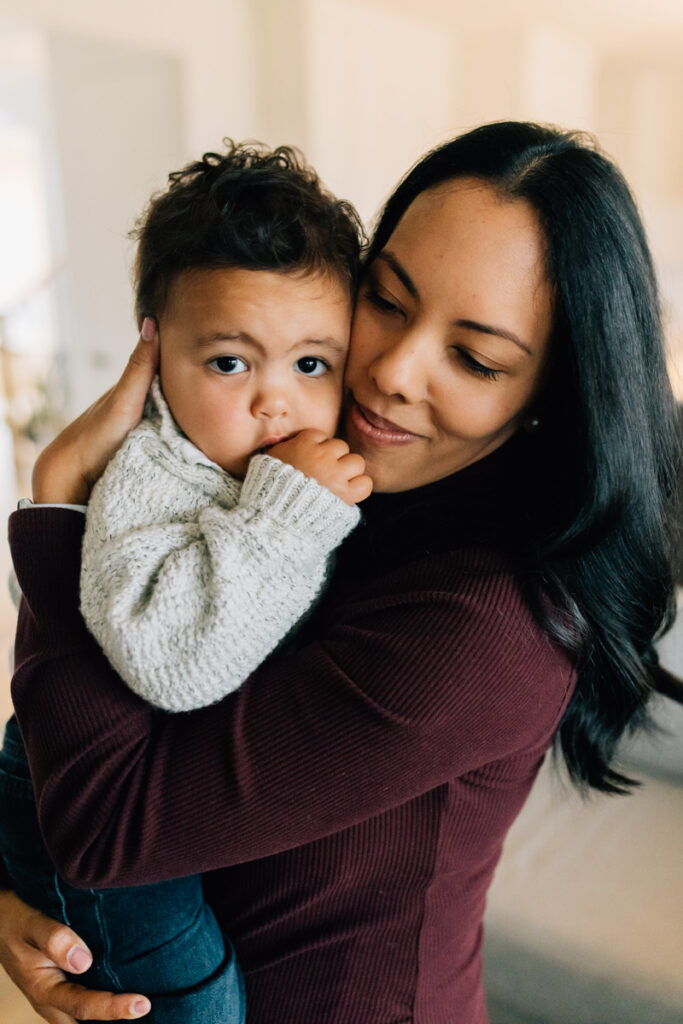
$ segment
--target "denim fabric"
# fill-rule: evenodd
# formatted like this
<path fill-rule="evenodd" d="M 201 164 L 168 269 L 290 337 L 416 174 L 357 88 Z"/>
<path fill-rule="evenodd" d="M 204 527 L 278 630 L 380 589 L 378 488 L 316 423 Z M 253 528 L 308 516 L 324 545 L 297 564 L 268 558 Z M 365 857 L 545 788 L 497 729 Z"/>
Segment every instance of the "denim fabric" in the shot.
<path fill-rule="evenodd" d="M 143 1019 L 157 1024 L 243 1024 L 245 1017 L 244 983 L 231 945 L 223 936 L 211 910 L 204 901 L 199 875 L 145 886 L 100 890 L 78 889 L 66 884 L 57 874 L 41 839 L 26 756 L 16 721 L 13 717 L 6 726 L 4 743 L 0 755 L 0 850 L 18 896 L 44 913 L 71 926 L 88 945 L 94 957 L 93 968 L 73 979 L 92 988 L 143 993 L 152 1000 L 152 1012 Z"/>

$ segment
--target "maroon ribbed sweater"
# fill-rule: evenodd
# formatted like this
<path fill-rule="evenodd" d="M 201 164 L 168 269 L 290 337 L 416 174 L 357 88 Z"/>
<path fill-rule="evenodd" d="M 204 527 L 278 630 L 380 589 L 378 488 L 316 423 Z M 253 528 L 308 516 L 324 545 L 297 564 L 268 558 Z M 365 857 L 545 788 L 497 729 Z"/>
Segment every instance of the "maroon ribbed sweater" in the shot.
<path fill-rule="evenodd" d="M 57 867 L 75 885 L 100 887 L 134 884 L 205 871 L 209 899 L 236 947 L 247 983 L 248 1024 L 485 1024 L 480 958 L 485 895 L 507 831 L 527 795 L 570 695 L 574 674 L 565 656 L 545 638 L 520 595 L 514 576 L 500 556 L 471 548 L 413 557 L 379 555 L 361 583 L 336 588 L 315 623 L 315 639 L 297 651 L 270 661 L 221 704 L 190 714 L 157 713 L 123 687 L 88 634 L 78 612 L 78 564 L 83 518 L 76 512 L 35 508 L 12 515 L 9 537 L 24 598 L 18 629 L 13 697 L 32 767 L 42 828 Z"/>

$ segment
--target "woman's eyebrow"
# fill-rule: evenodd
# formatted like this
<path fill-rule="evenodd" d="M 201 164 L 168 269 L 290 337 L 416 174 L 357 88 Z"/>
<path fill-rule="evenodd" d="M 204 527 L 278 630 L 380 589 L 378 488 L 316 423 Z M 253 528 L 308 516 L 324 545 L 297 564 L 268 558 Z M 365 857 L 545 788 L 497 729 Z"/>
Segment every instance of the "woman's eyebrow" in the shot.
<path fill-rule="evenodd" d="M 513 342 L 528 355 L 532 355 L 532 349 L 514 333 L 506 329 L 493 326 L 467 319 L 459 319 L 453 322 L 455 326 L 485 334 L 498 336 Z M 375 258 L 386 263 L 396 275 L 409 293 L 414 299 L 419 300 L 419 293 L 417 288 L 408 273 L 396 257 L 389 250 L 384 250 Z"/>
<path fill-rule="evenodd" d="M 494 335 L 511 341 L 529 355 L 533 354 L 531 348 L 514 333 L 505 329 L 484 324 L 474 321 L 466 319 L 459 319 L 454 321 L 454 325 L 470 330 L 489 335 Z"/>
<path fill-rule="evenodd" d="M 417 300 L 419 299 L 419 293 L 417 288 L 405 269 L 394 255 L 386 250 L 384 250 L 377 255 L 376 259 L 384 261 L 393 271 L 412 297 Z"/>

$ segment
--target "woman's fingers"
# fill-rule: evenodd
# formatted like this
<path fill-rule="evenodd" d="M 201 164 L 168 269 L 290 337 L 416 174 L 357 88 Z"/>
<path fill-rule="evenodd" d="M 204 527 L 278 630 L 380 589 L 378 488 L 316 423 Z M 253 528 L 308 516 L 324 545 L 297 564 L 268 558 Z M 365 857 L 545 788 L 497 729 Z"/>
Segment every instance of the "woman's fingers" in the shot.
<path fill-rule="evenodd" d="M 121 414 L 140 418 L 147 393 L 159 363 L 159 338 L 155 321 L 150 317 L 146 317 L 143 322 L 139 339 L 117 384 L 103 397 L 121 407 Z"/>
<path fill-rule="evenodd" d="M 71 1024 L 83 1020 L 138 1020 L 150 1010 L 149 1000 L 140 995 L 128 994 L 115 994 L 110 992 L 90 990 L 65 979 L 63 972 L 45 959 L 41 967 L 36 963 L 33 976 L 28 990 L 20 987 L 37 1013 L 51 1024 Z"/>
<path fill-rule="evenodd" d="M 61 975 L 61 980 L 46 978 L 44 985 L 44 996 L 40 1003 L 34 1003 L 35 1010 L 52 1024 L 71 1024 L 80 1021 L 138 1020 L 150 1011 L 150 1001 L 141 995 L 117 994 L 101 991 L 91 991 L 77 984 L 63 980 L 63 975 L 55 969 L 55 975 Z"/>
<path fill-rule="evenodd" d="M 45 958 L 50 965 L 72 973 L 82 973 L 92 965 L 92 956 L 86 945 L 73 930 L 23 903 L 12 893 L 13 898 L 11 913 L 16 919 L 16 927 L 12 938 L 18 946 L 18 941 L 26 942 Z"/>
<path fill-rule="evenodd" d="M 39 456 L 33 474 L 33 499 L 35 503 L 68 504 L 86 504 L 92 487 L 117 449 L 130 431 L 141 420 L 145 399 L 158 364 L 159 354 L 159 342 L 155 322 L 147 317 L 143 323 L 143 331 L 119 381 L 74 421 L 66 427 Z"/>
<path fill-rule="evenodd" d="M 86 989 L 65 977 L 65 972 L 80 973 L 90 966 L 92 958 L 87 948 L 75 932 L 24 904 L 13 893 L 3 892 L 0 896 L 0 961 L 13 981 L 26 997 L 38 1014 L 51 1024 L 74 1024 L 78 1020 L 99 1020 L 138 1019 L 150 1010 L 149 1001 L 143 995 L 113 993 Z"/>

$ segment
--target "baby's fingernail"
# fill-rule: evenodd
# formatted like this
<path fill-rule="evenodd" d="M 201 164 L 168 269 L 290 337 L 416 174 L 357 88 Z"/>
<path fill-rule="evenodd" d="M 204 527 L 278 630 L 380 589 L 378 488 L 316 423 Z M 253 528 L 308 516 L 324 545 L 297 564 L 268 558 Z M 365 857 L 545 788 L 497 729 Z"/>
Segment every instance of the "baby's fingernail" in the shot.
<path fill-rule="evenodd" d="M 80 973 L 86 970 L 90 967 L 92 960 L 91 956 L 82 947 L 74 946 L 68 953 L 66 959 L 73 973 Z"/>
<path fill-rule="evenodd" d="M 130 1008 L 130 1012 L 139 1015 L 146 1014 L 151 1009 L 151 1005 L 147 999 L 143 998 L 138 998 L 131 1003 Z"/>
<path fill-rule="evenodd" d="M 144 340 L 149 341 L 154 338 L 156 331 L 156 325 L 154 320 L 150 317 L 145 317 L 142 324 L 141 335 Z"/>

